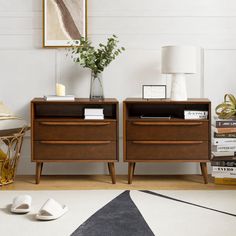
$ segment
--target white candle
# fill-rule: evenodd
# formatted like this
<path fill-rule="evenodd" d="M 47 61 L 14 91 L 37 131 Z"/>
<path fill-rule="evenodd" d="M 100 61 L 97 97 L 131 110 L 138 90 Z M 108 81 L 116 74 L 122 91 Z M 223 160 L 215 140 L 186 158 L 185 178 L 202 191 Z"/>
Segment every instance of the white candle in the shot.
<path fill-rule="evenodd" d="M 62 84 L 57 83 L 56 86 L 56 95 L 59 96 L 65 96 L 65 86 Z"/>

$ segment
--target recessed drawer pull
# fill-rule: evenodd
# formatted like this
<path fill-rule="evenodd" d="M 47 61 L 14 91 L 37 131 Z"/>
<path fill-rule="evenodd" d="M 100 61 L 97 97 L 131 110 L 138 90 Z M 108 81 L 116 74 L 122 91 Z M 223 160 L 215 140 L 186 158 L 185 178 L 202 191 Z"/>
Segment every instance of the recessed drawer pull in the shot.
<path fill-rule="evenodd" d="M 153 145 L 171 145 L 169 144 L 176 145 L 188 145 L 197 144 L 201 144 L 204 142 L 202 141 L 132 141 L 133 144 L 138 144 Z"/>
<path fill-rule="evenodd" d="M 145 126 L 199 126 L 203 124 L 203 122 L 133 122 L 134 125 Z"/>
<path fill-rule="evenodd" d="M 56 126 L 101 126 L 110 125 L 110 122 L 40 122 L 41 125 Z"/>
<path fill-rule="evenodd" d="M 40 141 L 41 144 L 47 144 L 56 145 L 60 144 L 71 145 L 96 145 L 109 144 L 112 142 L 110 141 Z"/>

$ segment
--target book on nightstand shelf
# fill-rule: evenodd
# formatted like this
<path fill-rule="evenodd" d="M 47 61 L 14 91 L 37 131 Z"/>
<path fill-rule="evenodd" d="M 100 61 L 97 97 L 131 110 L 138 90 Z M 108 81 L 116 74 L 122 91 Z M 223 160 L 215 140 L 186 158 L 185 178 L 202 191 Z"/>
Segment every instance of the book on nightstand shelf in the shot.
<path fill-rule="evenodd" d="M 216 117 L 214 117 L 214 121 L 212 127 L 212 157 L 211 161 L 212 171 L 212 175 L 214 179 L 215 184 L 232 184 L 230 185 L 236 184 L 236 119 L 219 119 Z"/>
<path fill-rule="evenodd" d="M 104 109 L 102 108 L 85 108 L 84 111 L 84 115 L 85 119 L 89 119 L 94 120 L 98 119 L 99 120 L 104 119 Z"/>
<path fill-rule="evenodd" d="M 200 111 L 188 110 L 184 110 L 184 119 L 207 119 L 208 117 L 208 112 L 206 111 Z"/>
<path fill-rule="evenodd" d="M 97 116 L 105 114 L 104 113 L 104 109 L 102 108 L 85 108 L 84 111 L 85 116 L 88 115 L 97 115 Z"/>
<path fill-rule="evenodd" d="M 46 101 L 73 101 L 75 100 L 75 96 L 71 95 L 62 96 L 50 95 L 45 95 L 44 98 Z"/>
<path fill-rule="evenodd" d="M 104 119 L 104 115 L 97 116 L 93 115 L 88 115 L 84 117 L 86 118 L 84 119 L 88 119 L 95 120 L 97 119 L 100 120 Z"/>

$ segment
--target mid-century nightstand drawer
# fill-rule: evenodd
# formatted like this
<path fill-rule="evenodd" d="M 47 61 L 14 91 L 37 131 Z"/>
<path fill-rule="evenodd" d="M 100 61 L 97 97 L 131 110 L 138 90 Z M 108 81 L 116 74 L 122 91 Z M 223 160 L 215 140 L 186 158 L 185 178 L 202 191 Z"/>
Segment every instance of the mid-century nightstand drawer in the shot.
<path fill-rule="evenodd" d="M 34 144 L 34 159 L 37 160 L 93 160 L 116 160 L 116 142 L 112 141 L 35 141 Z"/>
<path fill-rule="evenodd" d="M 34 140 L 92 140 L 116 140 L 116 121 L 99 121 L 101 120 L 96 121 L 84 120 L 80 121 L 70 120 L 63 121 L 53 120 L 55 121 L 49 120 L 34 121 Z"/>
<path fill-rule="evenodd" d="M 127 141 L 127 160 L 208 160 L 208 149 L 209 145 L 208 141 Z"/>
<path fill-rule="evenodd" d="M 161 140 L 165 141 L 166 140 L 209 140 L 209 132 L 208 121 L 127 121 L 127 140 Z"/>

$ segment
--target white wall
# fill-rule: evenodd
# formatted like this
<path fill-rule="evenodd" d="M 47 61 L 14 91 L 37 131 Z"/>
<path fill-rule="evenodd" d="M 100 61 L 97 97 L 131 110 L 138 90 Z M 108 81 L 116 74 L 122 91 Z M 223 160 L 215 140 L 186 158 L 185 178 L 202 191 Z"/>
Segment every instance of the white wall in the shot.
<path fill-rule="evenodd" d="M 106 97 L 117 97 L 120 102 L 127 97 L 141 97 L 141 85 L 164 83 L 170 85 L 170 80 L 160 75 L 160 46 L 171 44 L 186 44 L 195 45 L 205 48 L 199 54 L 199 72 L 188 79 L 188 93 L 190 97 L 209 97 L 215 105 L 222 100 L 224 93 L 229 92 L 236 93 L 235 79 L 236 73 L 236 0 L 145 0 L 88 0 L 88 36 L 96 45 L 114 33 L 119 36 L 121 45 L 126 47 L 126 51 L 113 63 L 108 67 L 104 74 Z M 68 93 L 72 93 L 80 97 L 88 97 L 89 91 L 89 72 L 72 63 L 63 49 L 42 49 L 42 7 L 41 0 L 0 0 L 0 98 L 17 113 L 29 121 L 29 102 L 34 97 L 54 93 L 55 81 L 59 81 L 67 85 Z M 74 174 L 107 173 L 106 164 L 46 164 L 44 173 L 53 174 L 57 173 Z M 139 164 L 137 168 L 138 173 L 159 173 L 164 174 L 199 173 L 199 168 L 197 164 Z M 34 174 L 34 165 L 30 161 L 30 139 L 28 136 L 25 140 L 18 173 L 23 174 Z M 117 174 L 127 174 L 127 164 L 123 163 L 120 155 L 120 162 L 117 166 Z M 122 132 L 119 138 L 122 139 Z"/>

